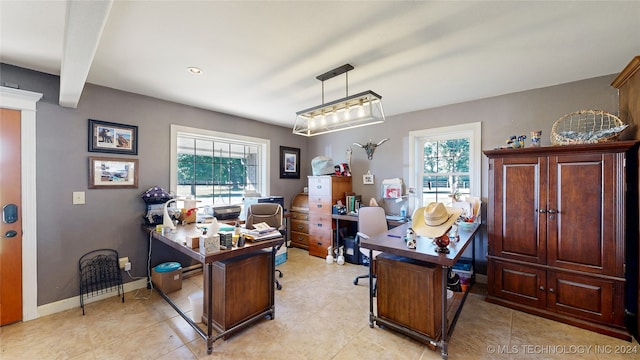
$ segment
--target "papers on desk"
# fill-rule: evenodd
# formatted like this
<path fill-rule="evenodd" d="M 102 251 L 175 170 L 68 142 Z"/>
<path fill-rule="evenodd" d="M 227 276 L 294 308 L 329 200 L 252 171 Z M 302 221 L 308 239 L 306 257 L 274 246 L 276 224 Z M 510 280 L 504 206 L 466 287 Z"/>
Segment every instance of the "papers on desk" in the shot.
<path fill-rule="evenodd" d="M 401 221 L 406 220 L 406 218 L 398 215 L 386 215 L 386 219 L 388 220 L 395 221 Z"/>
<path fill-rule="evenodd" d="M 249 230 L 245 230 L 243 233 L 246 239 L 253 242 L 259 241 L 281 237 L 282 235 L 278 230 L 264 222 L 253 224 L 253 229 Z"/>
<path fill-rule="evenodd" d="M 251 230 L 244 233 L 244 236 L 248 241 L 255 242 L 271 239 L 275 238 L 282 237 L 282 235 L 279 231 L 274 229 L 266 232 L 262 232 L 256 231 Z"/>
<path fill-rule="evenodd" d="M 275 228 L 270 226 L 265 222 L 260 222 L 262 223 L 257 223 L 253 224 L 253 228 L 252 230 L 248 230 L 249 233 L 263 234 L 271 231 L 276 230 Z"/>

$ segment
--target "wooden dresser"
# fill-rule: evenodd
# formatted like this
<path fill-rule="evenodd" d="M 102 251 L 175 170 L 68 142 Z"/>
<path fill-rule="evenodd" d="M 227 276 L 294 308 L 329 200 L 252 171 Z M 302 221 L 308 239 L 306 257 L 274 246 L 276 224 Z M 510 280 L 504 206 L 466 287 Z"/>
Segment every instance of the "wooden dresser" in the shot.
<path fill-rule="evenodd" d="M 637 225 L 628 219 L 627 208 L 637 208 L 637 190 L 628 192 L 627 188 L 637 187 L 637 141 L 621 141 L 608 143 L 484 151 L 489 160 L 489 192 L 487 216 L 488 248 L 488 301 L 630 341 L 630 335 L 625 326 L 625 248 L 629 242 L 637 242 Z M 626 231 L 627 222 L 635 231 Z"/>
<path fill-rule="evenodd" d="M 339 199 L 345 205 L 345 192 L 351 192 L 352 188 L 352 178 L 349 176 L 342 176 L 325 175 L 321 176 L 308 176 L 309 228 L 309 246 L 308 244 L 309 255 L 322 257 L 326 257 L 328 248 L 333 242 L 333 234 L 332 207 Z"/>
<path fill-rule="evenodd" d="M 291 204 L 290 221 L 291 237 L 290 235 L 291 246 L 309 250 L 309 227 L 308 225 L 309 213 L 308 194 L 304 193 L 299 193 L 293 198 Z"/>

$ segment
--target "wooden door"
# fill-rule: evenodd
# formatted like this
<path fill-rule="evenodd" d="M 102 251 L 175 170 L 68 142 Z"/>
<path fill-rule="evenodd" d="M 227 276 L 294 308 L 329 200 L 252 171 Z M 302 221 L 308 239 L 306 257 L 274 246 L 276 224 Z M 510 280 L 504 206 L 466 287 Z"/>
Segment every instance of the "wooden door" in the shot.
<path fill-rule="evenodd" d="M 494 195 L 493 204 L 493 221 L 490 225 L 489 232 L 490 241 L 489 254 L 494 256 L 540 264 L 546 264 L 546 216 L 540 210 L 546 209 L 547 186 L 547 157 L 531 156 L 529 157 L 518 157 L 496 158 L 493 164 L 494 173 L 492 182 L 494 189 L 490 192 Z"/>
<path fill-rule="evenodd" d="M 624 220 L 624 200 L 623 185 L 618 185 L 617 178 L 624 179 L 621 161 L 617 160 L 619 153 L 597 153 L 593 154 L 563 155 L 550 158 L 549 185 L 549 206 L 547 212 L 548 264 L 552 266 L 584 272 L 624 277 L 622 262 L 616 263 L 616 258 L 624 260 L 624 234 L 617 231 L 620 222 Z"/>
<path fill-rule="evenodd" d="M 21 130 L 21 115 L 20 111 L 4 109 L 0 109 L 0 209 L 9 204 L 16 204 L 18 211 L 17 221 L 8 223 L 0 219 L 0 326 L 22 321 L 22 262 L 21 175 Z"/>

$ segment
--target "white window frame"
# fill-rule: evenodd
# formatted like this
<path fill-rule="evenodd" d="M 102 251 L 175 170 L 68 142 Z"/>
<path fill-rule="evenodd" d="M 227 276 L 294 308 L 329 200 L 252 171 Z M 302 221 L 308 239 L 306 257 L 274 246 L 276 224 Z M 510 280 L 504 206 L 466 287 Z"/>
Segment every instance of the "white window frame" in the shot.
<path fill-rule="evenodd" d="M 423 194 L 422 178 L 423 174 L 423 144 L 427 142 L 442 141 L 457 138 L 469 138 L 469 144 L 470 152 L 469 156 L 470 194 L 475 197 L 480 197 L 482 187 L 481 180 L 481 161 L 482 157 L 481 144 L 481 122 L 470 123 L 436 128 L 411 131 L 409 133 L 409 188 L 415 191 L 413 210 L 426 205 L 422 204 Z"/>
<path fill-rule="evenodd" d="M 171 124 L 171 131 L 170 186 L 170 191 L 175 194 L 177 193 L 177 139 L 179 135 L 193 136 L 231 142 L 243 142 L 260 147 L 259 155 L 260 167 L 261 166 L 259 188 L 255 190 L 263 196 L 269 196 L 268 189 L 270 189 L 270 185 L 269 181 L 270 177 L 270 140 L 266 139 L 222 132 Z"/>

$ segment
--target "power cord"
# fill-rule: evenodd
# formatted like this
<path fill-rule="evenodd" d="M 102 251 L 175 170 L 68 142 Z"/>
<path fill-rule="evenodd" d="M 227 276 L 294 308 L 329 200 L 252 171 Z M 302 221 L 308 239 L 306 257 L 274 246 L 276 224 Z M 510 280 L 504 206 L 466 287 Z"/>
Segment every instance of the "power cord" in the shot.
<path fill-rule="evenodd" d="M 137 300 L 146 300 L 150 299 L 153 292 L 153 284 L 150 279 L 151 279 L 150 267 L 151 255 L 152 238 L 152 234 L 153 233 L 149 232 L 149 250 L 147 260 L 147 283 L 149 290 L 147 295 L 140 295 L 142 289 L 137 289 L 135 293 L 133 298 Z M 135 280 L 143 279 L 146 277 L 133 277 L 129 269 L 124 272 L 126 272 L 130 278 L 130 279 Z"/>

